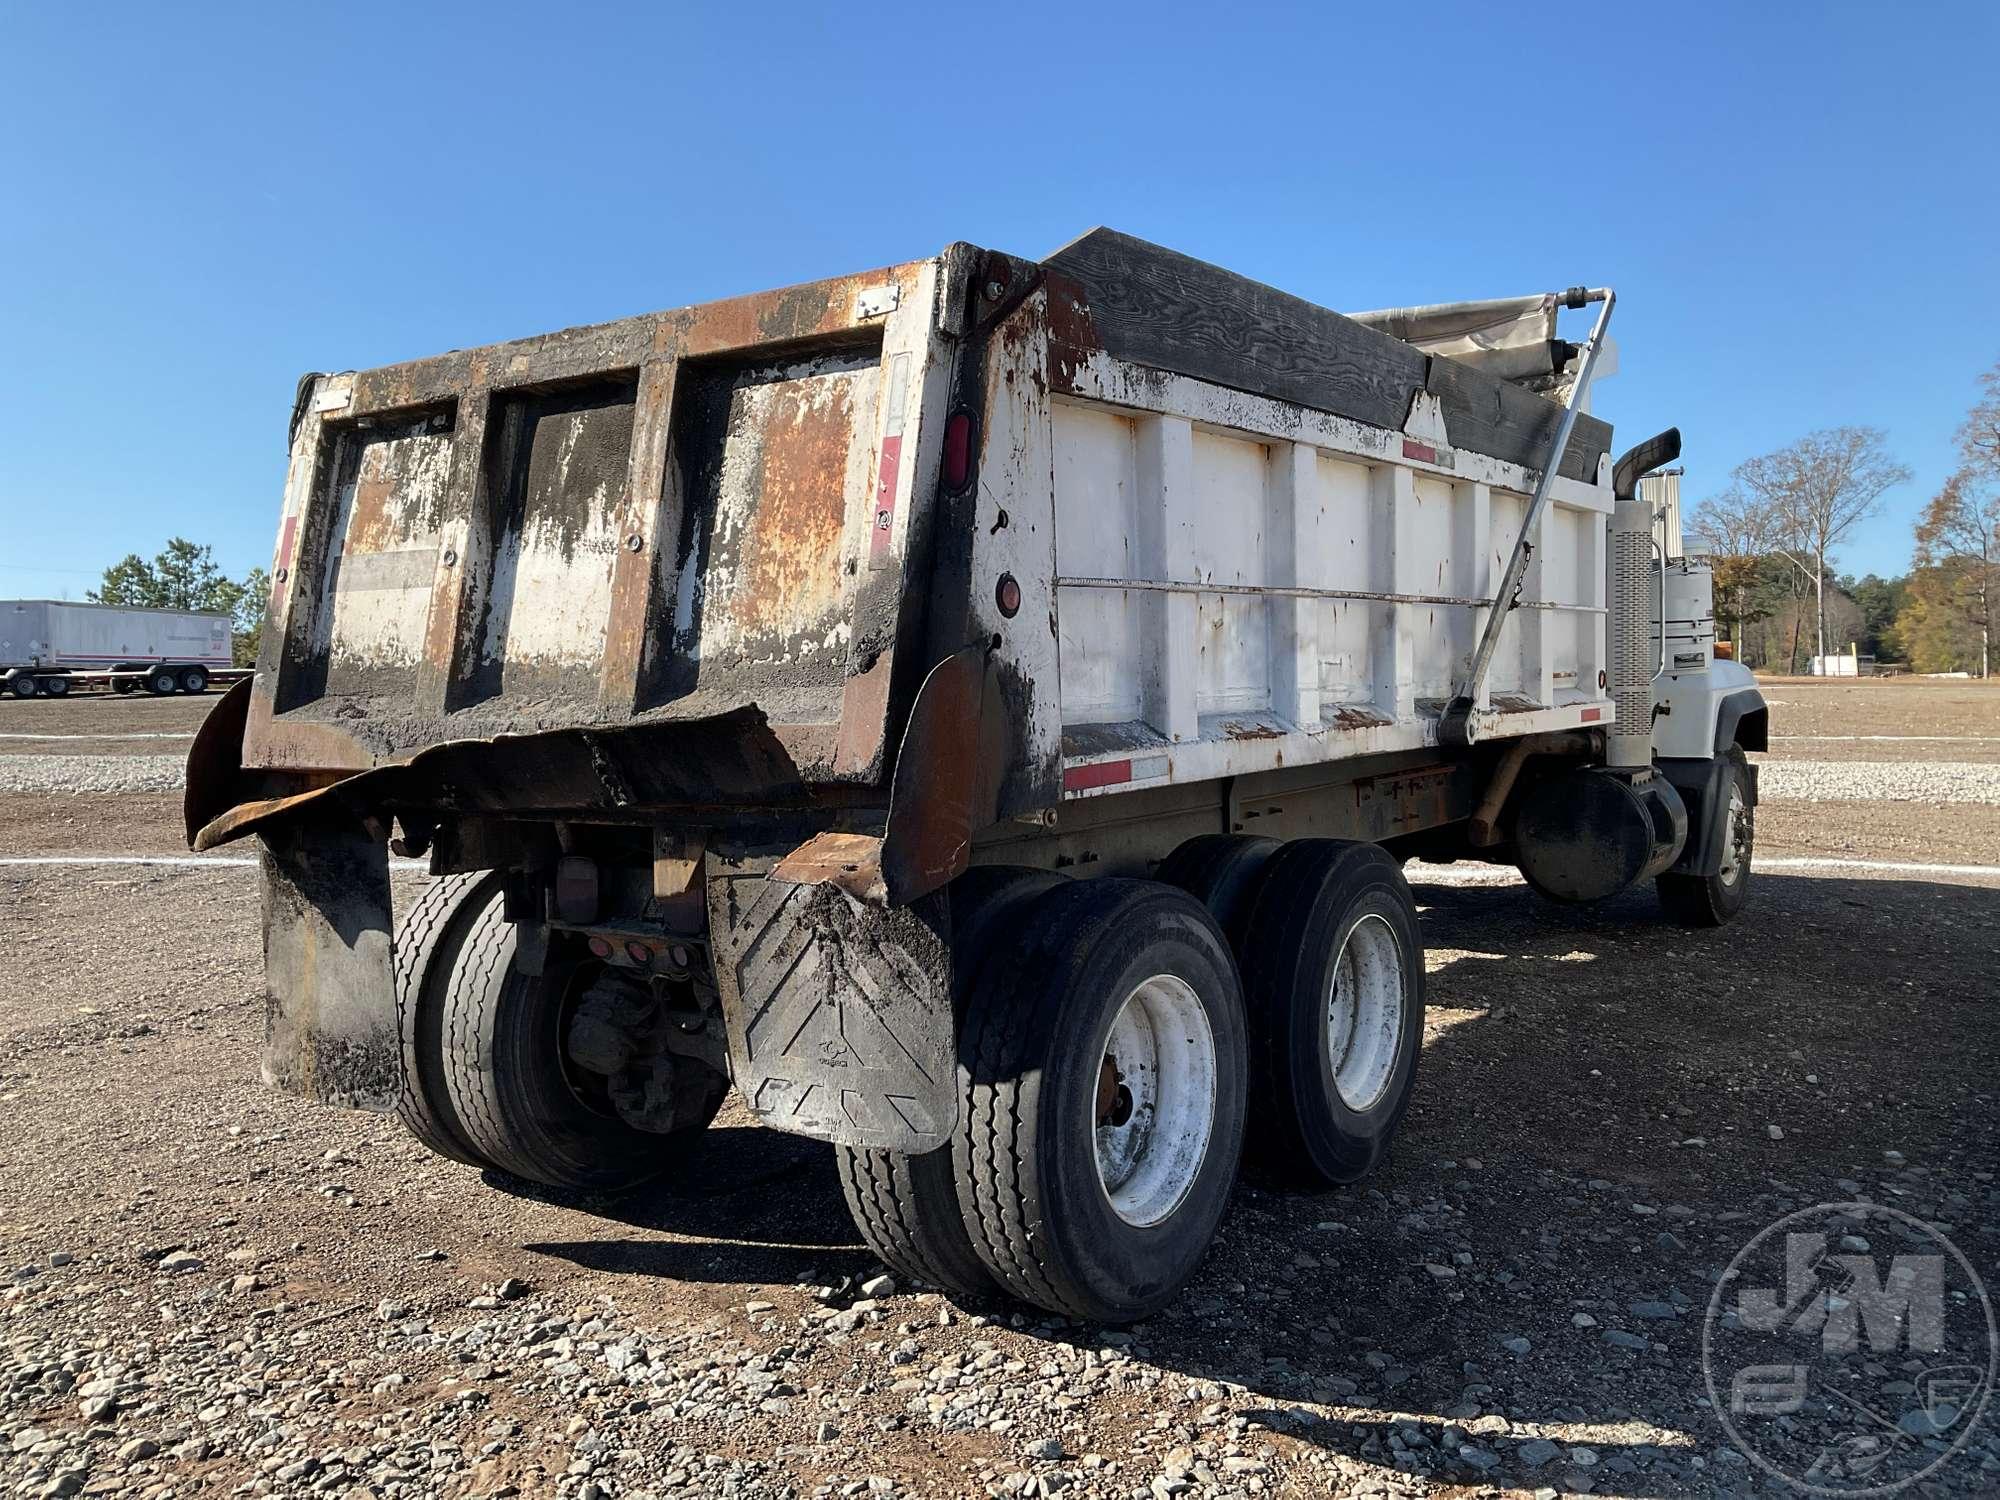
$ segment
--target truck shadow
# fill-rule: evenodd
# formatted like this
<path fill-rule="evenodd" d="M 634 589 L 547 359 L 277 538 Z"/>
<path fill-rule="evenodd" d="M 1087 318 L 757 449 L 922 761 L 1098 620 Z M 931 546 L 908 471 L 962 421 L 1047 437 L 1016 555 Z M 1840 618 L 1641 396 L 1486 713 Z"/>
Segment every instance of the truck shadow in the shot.
<path fill-rule="evenodd" d="M 1130 1356 L 1126 1369 L 1167 1373 L 1152 1405 L 1203 1425 L 1207 1403 L 1349 1459 L 1467 1483 L 1610 1487 L 1647 1496 L 1742 1482 L 1705 1400 L 1700 1330 L 1714 1275 L 1757 1230 L 1794 1207 L 1855 1196 L 1888 1197 L 1921 1217 L 1949 1218 L 1975 1264 L 2000 1254 L 2000 1220 L 1942 1195 L 1993 1190 L 1915 1167 L 1892 1182 L 1882 1152 L 1892 1147 L 1913 1163 L 2000 1160 L 1990 1081 L 2000 1069 L 2000 892 L 1985 887 L 1759 873 L 1748 913 L 1729 929 L 1693 932 L 1663 924 L 1649 892 L 1583 910 L 1548 906 L 1518 886 L 1433 886 L 1413 867 L 1428 949 L 1431 1016 L 1416 1098 L 1390 1161 L 1361 1185 L 1318 1193 L 1246 1179 L 1196 1281 L 1163 1313 L 1130 1331 L 1104 1331 L 1031 1315 L 1016 1324 L 1051 1344 Z M 873 1266 L 849 1226 L 828 1148 L 750 1125 L 718 1128 L 652 1191 L 592 1209 L 648 1235 L 528 1247 L 604 1271 L 721 1282 L 835 1284 Z M 1516 1444 L 1557 1428 L 1564 1446 L 1531 1469 Z M 1460 1440 L 1501 1457 L 1489 1473 L 1445 1456 Z M 1015 1321 L 1019 1309 L 1003 1303 L 977 1308 Z M 1308 1408 L 1339 1405 L 1338 1421 Z"/>

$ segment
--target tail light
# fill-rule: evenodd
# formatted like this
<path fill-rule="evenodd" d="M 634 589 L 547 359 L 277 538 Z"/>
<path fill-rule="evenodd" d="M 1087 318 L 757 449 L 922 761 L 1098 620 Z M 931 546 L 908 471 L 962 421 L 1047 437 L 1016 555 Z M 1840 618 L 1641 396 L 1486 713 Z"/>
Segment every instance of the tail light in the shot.
<path fill-rule="evenodd" d="M 947 492 L 955 494 L 964 490 L 971 478 L 972 450 L 972 419 L 969 412 L 957 411 L 948 418 L 945 426 L 942 462 L 943 485 Z"/>

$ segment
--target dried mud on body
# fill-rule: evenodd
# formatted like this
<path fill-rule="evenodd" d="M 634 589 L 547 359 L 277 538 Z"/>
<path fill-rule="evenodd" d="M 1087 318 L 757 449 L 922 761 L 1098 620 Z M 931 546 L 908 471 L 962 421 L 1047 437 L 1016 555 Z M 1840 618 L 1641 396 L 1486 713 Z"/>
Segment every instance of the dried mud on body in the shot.
<path fill-rule="evenodd" d="M 531 1193 L 426 1155 L 392 1120 L 307 1106 L 257 1084 L 262 1004 L 255 881 L 240 866 L 0 866 L 0 1493 L 446 1495 L 1463 1494 L 1554 1490 L 1642 1496 L 1781 1492 L 1738 1456 L 1709 1409 L 1700 1369 L 1701 1315 L 1719 1270 L 1766 1223 L 1816 1202 L 1868 1197 L 1940 1226 L 1993 1285 L 1999 1262 L 2000 880 L 1768 869 L 1737 925 L 1703 934 L 1663 926 L 1646 892 L 1586 912 L 1545 906 L 1519 885 L 1433 884 L 1413 865 L 1430 959 L 1430 1017 L 1415 1106 L 1385 1169 L 1353 1189 L 1301 1196 L 1247 1180 L 1200 1275 L 1161 1317 L 1112 1333 L 881 1283 L 848 1224 L 827 1147 L 753 1126 L 734 1106 L 646 1192 L 598 1202 Z M 1986 810 L 1872 802 L 1772 803 L 1762 809 L 1760 855 L 1972 862 Z M 181 854 L 175 797 L 0 795 L 0 855 Z M 1926 1492 L 1975 1495 L 2000 1489 L 1992 1418 Z"/>

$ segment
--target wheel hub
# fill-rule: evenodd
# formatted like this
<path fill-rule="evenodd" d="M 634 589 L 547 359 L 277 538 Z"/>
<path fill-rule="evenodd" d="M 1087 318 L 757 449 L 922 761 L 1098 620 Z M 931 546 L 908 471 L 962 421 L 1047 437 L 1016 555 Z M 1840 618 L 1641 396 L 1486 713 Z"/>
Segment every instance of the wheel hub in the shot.
<path fill-rule="evenodd" d="M 1361 1114 L 1374 1106 L 1387 1090 L 1398 1060 L 1405 1002 L 1401 943 L 1386 919 L 1372 912 L 1363 915 L 1349 930 L 1336 963 L 1328 1007 L 1327 1036 L 1328 1060 L 1337 1093 L 1348 1108 Z"/>
<path fill-rule="evenodd" d="M 1093 1104 L 1095 1155 L 1100 1182 L 1113 1211 L 1127 1223 L 1144 1228 L 1168 1218 L 1190 1191 L 1205 1161 L 1216 1110 L 1216 1046 L 1207 1015 L 1192 987 L 1175 975 L 1157 975 L 1136 986 L 1115 1014 L 1098 1068 Z"/>
<path fill-rule="evenodd" d="M 1740 785 L 1732 783 L 1726 817 L 1719 875 L 1725 885 L 1734 885 L 1749 861 L 1754 833 L 1753 815 L 1742 794 Z"/>

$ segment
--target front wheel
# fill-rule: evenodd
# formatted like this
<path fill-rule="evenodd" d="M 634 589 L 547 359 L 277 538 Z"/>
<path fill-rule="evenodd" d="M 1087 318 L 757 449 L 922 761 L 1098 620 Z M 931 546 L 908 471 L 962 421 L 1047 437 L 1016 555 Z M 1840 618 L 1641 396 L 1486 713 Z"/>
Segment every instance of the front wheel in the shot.
<path fill-rule="evenodd" d="M 1733 919 L 1747 902 L 1754 848 L 1754 810 L 1747 759 L 1739 746 L 1732 745 L 1724 756 L 1725 770 L 1716 790 L 1721 803 L 1720 857 L 1717 871 L 1711 875 L 1665 874 L 1655 880 L 1663 911 L 1677 924 L 1692 928 L 1718 927 Z"/>
<path fill-rule="evenodd" d="M 35 697 L 37 692 L 36 679 L 31 675 L 17 674 L 6 684 L 12 695 L 19 699 L 29 699 Z"/>
<path fill-rule="evenodd" d="M 148 691 L 159 696 L 171 695 L 177 690 L 178 680 L 174 672 L 167 668 L 161 668 L 152 672 L 147 678 L 145 684 Z"/>
<path fill-rule="evenodd" d="M 1037 898 L 1021 917 L 1021 945 L 1009 962 L 987 965 L 968 996 L 960 1046 L 965 1089 L 952 1155 L 959 1203 L 976 1252 L 1004 1289 L 1047 1310 L 1086 1320 L 1117 1323 L 1143 1318 L 1166 1304 L 1189 1279 L 1212 1242 L 1237 1175 L 1246 1108 L 1247 1046 L 1240 982 L 1225 940 L 1209 913 L 1187 893 L 1150 881 L 1104 878 L 1060 884 Z"/>

